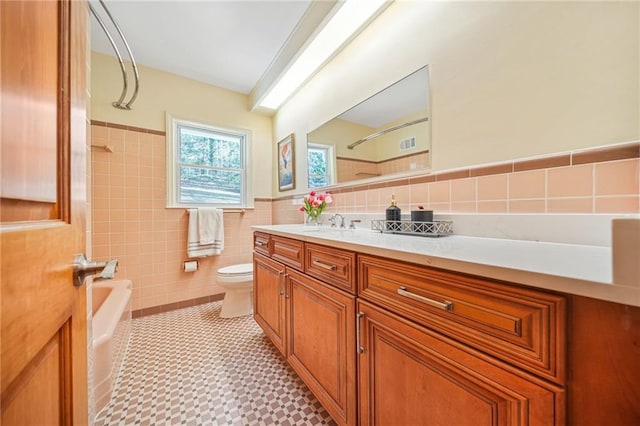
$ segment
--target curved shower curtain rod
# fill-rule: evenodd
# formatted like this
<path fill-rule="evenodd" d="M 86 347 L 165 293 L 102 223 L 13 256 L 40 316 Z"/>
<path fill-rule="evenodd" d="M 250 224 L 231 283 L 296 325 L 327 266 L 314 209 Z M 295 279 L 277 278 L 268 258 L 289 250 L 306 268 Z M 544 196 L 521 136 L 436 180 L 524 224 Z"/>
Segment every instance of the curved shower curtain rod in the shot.
<path fill-rule="evenodd" d="M 139 86 L 139 75 L 137 65 L 130 48 L 123 33 L 108 9 L 103 1 L 104 0 L 99 0 L 99 2 L 113 24 L 127 51 L 132 64 L 135 80 L 135 85 L 133 94 L 131 98 L 127 103 L 123 103 L 128 89 L 128 77 L 126 68 L 121 54 L 113 38 L 106 27 L 104 22 L 90 3 L 88 3 L 90 11 L 96 19 L 106 35 L 115 52 L 120 65 L 123 79 L 123 88 L 120 96 L 118 100 L 112 103 L 115 108 L 127 110 L 131 110 L 131 106 L 137 97 Z"/>

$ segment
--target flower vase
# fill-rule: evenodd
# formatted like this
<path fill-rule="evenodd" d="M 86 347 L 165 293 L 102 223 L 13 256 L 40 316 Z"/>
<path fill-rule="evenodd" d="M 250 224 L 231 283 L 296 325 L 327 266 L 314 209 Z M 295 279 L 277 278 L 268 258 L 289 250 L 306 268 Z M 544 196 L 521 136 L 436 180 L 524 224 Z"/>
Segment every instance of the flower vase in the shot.
<path fill-rule="evenodd" d="M 322 224 L 321 218 L 320 215 L 316 216 L 312 216 L 308 215 L 306 217 L 306 225 L 311 226 L 321 226 Z"/>

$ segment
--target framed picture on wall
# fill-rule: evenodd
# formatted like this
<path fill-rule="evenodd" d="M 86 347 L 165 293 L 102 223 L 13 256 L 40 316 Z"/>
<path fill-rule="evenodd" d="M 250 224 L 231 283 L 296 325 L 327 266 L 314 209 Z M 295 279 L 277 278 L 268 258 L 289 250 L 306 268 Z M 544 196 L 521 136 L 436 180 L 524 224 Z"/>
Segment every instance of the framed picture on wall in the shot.
<path fill-rule="evenodd" d="M 294 145 L 295 139 L 294 134 L 290 134 L 278 143 L 278 174 L 279 190 L 282 191 L 290 190 L 295 188 Z"/>

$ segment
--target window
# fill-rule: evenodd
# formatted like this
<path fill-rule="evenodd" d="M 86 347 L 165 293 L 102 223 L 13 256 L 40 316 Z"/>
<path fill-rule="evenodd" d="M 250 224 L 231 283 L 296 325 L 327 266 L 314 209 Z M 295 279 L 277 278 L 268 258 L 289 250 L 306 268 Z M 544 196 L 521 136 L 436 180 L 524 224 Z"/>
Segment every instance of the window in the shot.
<path fill-rule="evenodd" d="M 307 151 L 308 155 L 308 188 L 314 188 L 332 185 L 334 182 L 334 162 L 333 147 L 329 145 L 318 144 L 314 143 L 308 143 Z"/>
<path fill-rule="evenodd" d="M 167 194 L 169 207 L 184 206 L 248 207 L 250 202 L 248 156 L 249 132 L 219 128 L 197 123 L 179 120 L 168 115 L 167 120 L 171 125 L 167 142 L 167 183 L 168 189 Z"/>

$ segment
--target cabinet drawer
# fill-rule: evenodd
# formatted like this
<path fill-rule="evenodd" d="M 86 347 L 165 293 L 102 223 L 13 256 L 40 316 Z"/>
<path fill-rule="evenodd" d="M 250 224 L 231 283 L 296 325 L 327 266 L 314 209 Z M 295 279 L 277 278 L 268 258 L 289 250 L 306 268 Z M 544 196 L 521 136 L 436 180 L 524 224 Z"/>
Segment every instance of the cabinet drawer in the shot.
<path fill-rule="evenodd" d="M 270 244 L 271 248 L 271 258 L 292 267 L 302 271 L 304 270 L 304 242 L 279 236 L 271 235 L 271 240 Z"/>
<path fill-rule="evenodd" d="M 521 368 L 558 383 L 565 383 L 565 349 L 564 345 L 565 315 L 565 300 L 562 296 L 536 291 L 492 281 L 371 256 L 361 255 L 359 259 L 358 284 L 359 296 L 379 304 L 397 313 Z"/>
<path fill-rule="evenodd" d="M 258 232 L 254 232 L 254 249 L 255 251 L 269 257 L 270 253 L 269 249 L 270 247 L 270 235 Z"/>
<path fill-rule="evenodd" d="M 306 273 L 323 281 L 345 290 L 356 295 L 356 257 L 354 252 L 347 251 L 310 243 L 307 243 L 305 248 L 306 256 Z"/>

